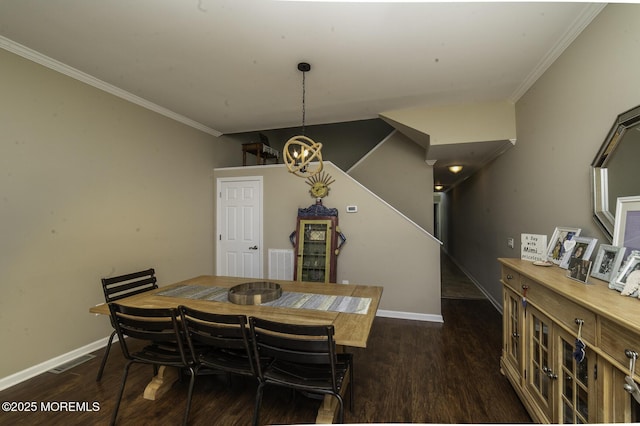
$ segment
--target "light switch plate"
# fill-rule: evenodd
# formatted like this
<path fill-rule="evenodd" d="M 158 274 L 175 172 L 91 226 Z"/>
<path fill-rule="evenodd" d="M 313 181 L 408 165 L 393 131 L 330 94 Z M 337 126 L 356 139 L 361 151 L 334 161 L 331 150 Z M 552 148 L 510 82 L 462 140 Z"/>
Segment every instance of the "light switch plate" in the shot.
<path fill-rule="evenodd" d="M 347 206 L 346 209 L 347 213 L 356 213 L 357 211 L 357 206 Z"/>

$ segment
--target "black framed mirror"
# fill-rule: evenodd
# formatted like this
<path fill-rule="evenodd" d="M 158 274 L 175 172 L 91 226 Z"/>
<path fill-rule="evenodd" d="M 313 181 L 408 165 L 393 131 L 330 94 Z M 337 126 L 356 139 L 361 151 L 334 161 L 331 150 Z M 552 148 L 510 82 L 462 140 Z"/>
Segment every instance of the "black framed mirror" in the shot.
<path fill-rule="evenodd" d="M 617 197 L 640 195 L 640 174 L 638 165 L 640 157 L 640 105 L 619 115 L 613 125 L 592 163 L 592 199 L 594 219 L 601 228 L 611 242 L 614 232 Z"/>

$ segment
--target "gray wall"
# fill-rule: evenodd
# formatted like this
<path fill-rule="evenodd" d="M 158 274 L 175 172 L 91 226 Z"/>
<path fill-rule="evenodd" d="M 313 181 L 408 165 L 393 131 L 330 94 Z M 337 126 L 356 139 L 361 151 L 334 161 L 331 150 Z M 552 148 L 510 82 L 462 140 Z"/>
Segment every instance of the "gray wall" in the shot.
<path fill-rule="evenodd" d="M 238 143 L 222 143 L 215 138 L 0 49 L 0 277 L 0 379 L 108 336 L 111 331 L 108 318 L 89 315 L 89 307 L 104 301 L 99 278 L 155 267 L 161 285 L 213 271 L 213 168 L 241 155 Z"/>
<path fill-rule="evenodd" d="M 497 257 L 520 257 L 520 233 L 552 234 L 556 226 L 573 226 L 583 228 L 582 235 L 599 238 L 599 244 L 606 241 L 592 219 L 590 196 L 590 164 L 618 114 L 640 104 L 640 86 L 637 79 L 640 73 L 640 6 L 632 4 L 609 4 L 522 98 L 516 103 L 517 144 L 488 167 L 465 182 L 450 193 L 449 253 L 501 306 L 501 290 Z M 516 249 L 507 248 L 507 237 L 515 237 Z"/>

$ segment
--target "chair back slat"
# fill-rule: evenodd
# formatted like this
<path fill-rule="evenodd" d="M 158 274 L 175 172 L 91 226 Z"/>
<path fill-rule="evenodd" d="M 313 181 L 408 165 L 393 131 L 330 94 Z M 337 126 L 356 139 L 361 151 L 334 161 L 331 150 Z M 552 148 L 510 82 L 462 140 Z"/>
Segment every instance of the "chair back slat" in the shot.
<path fill-rule="evenodd" d="M 156 342 L 161 342 L 165 343 L 170 342 L 176 342 L 176 337 L 172 330 L 152 331 L 142 330 L 138 328 L 133 328 L 121 327 L 124 335 L 128 337 L 131 337 L 142 340 L 146 340 Z"/>
<path fill-rule="evenodd" d="M 255 337 L 261 355 L 268 357 L 276 357 L 288 361 L 313 364 L 330 364 L 333 351 L 330 350 L 330 343 L 327 338 L 320 340 L 314 340 L 294 338 L 289 338 L 277 335 L 273 335 L 267 332 L 257 330 Z"/>
<path fill-rule="evenodd" d="M 119 300 L 123 298 L 158 288 L 157 281 L 154 268 L 151 268 L 146 270 L 118 276 L 114 277 L 104 278 L 101 280 L 106 303 L 108 303 Z"/>
<path fill-rule="evenodd" d="M 102 280 L 107 284 L 111 284 L 119 282 L 135 280 L 142 277 L 150 275 L 152 276 L 155 274 L 155 270 L 152 268 L 145 270 L 131 273 L 113 277 L 105 278 Z"/>
<path fill-rule="evenodd" d="M 120 327 L 125 336 L 133 337 L 139 339 L 160 342 L 176 341 L 176 335 L 172 321 L 152 321 L 135 319 L 123 316 L 119 318 Z"/>
<path fill-rule="evenodd" d="M 223 330 L 222 327 L 208 327 L 192 323 L 189 324 L 189 335 L 193 342 L 195 343 L 227 349 L 244 349 L 245 347 L 242 333 L 238 330 Z M 229 328 L 228 326 L 224 328 Z"/>

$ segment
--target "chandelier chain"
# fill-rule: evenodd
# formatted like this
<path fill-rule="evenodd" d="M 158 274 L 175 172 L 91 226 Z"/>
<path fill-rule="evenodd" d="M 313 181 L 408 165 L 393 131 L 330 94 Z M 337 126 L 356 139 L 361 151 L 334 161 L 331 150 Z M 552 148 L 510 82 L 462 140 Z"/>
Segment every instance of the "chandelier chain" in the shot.
<path fill-rule="evenodd" d="M 306 72 L 302 72 L 302 135 L 305 135 L 305 125 L 306 107 L 305 103 L 306 93 L 306 84 L 305 80 Z"/>

